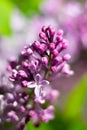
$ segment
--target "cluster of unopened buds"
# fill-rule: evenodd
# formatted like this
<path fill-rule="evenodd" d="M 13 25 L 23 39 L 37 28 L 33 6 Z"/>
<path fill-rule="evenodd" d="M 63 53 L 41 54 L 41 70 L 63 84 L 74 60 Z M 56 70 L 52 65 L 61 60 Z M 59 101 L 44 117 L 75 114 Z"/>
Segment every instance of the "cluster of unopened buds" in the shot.
<path fill-rule="evenodd" d="M 49 79 L 53 80 L 52 79 L 54 75 L 63 75 L 61 74 L 68 75 L 73 75 L 73 71 L 69 69 L 71 68 L 70 67 L 67 63 L 67 61 L 71 58 L 69 54 L 63 54 L 62 51 L 67 48 L 68 43 L 66 42 L 68 41 L 63 38 L 63 32 L 64 31 L 60 30 L 56 33 L 55 29 L 51 26 L 43 26 L 40 34 L 39 35 L 39 40 L 30 45 L 26 45 L 23 50 L 20 54 L 18 58 L 12 58 L 9 60 L 9 64 L 7 68 L 10 74 L 9 81 L 10 79 L 9 84 L 5 84 L 5 86 L 1 89 L 3 85 L 3 83 L 0 84 L 0 88 L 3 92 L 0 91 L 0 105 L 2 106 L 0 109 L 0 125 L 4 123 L 5 122 L 11 122 L 15 124 L 15 128 L 19 130 L 24 130 L 25 126 L 30 120 L 31 118 L 33 121 L 35 126 L 38 126 L 40 123 L 40 121 L 47 122 L 55 117 L 54 116 L 54 107 L 53 105 L 57 98 L 59 94 L 58 90 L 52 89 L 51 86 L 51 82 Z M 6 90 L 8 87 L 8 91 L 6 91 Z"/>

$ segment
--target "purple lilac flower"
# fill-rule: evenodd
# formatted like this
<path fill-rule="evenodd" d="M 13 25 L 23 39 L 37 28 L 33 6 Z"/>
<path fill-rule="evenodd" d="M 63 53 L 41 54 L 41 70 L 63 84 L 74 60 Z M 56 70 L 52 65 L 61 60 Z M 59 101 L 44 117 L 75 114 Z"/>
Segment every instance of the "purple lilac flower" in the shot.
<path fill-rule="evenodd" d="M 63 30 L 60 29 L 60 30 L 56 32 L 54 28 L 51 26 L 43 26 L 41 31 L 39 34 L 39 40 L 34 41 L 31 45 L 26 45 L 22 51 L 18 58 L 12 58 L 9 60 L 9 64 L 8 69 L 10 73 L 10 80 L 14 85 L 15 87 L 14 92 L 16 96 L 18 96 L 13 104 L 17 109 L 19 113 L 13 110 L 8 113 L 9 118 L 13 118 L 12 114 L 13 116 L 14 114 L 14 119 L 16 119 L 16 122 L 19 118 L 19 123 L 17 124 L 17 128 L 20 130 L 20 129 L 24 129 L 25 125 L 30 119 L 31 117 L 34 121 L 34 125 L 38 125 L 40 120 L 46 122 L 54 118 L 53 111 L 53 105 L 52 105 L 55 101 L 59 94 L 56 90 L 51 89 L 50 85 L 51 85 L 49 81 L 49 77 L 55 75 L 55 74 L 58 75 L 64 74 L 71 75 L 73 74 L 73 71 L 71 71 L 68 65 L 66 66 L 68 60 L 71 58 L 69 54 L 64 54 L 61 52 L 66 49 L 68 44 L 67 40 L 63 38 Z M 43 108 L 43 105 L 41 104 L 45 104 L 46 102 L 47 106 L 46 108 Z M 21 115 L 22 115 L 22 117 L 18 116 Z M 50 99 L 52 98 L 53 100 Z"/>
<path fill-rule="evenodd" d="M 18 83 L 23 85 L 24 81 L 28 82 L 34 80 L 34 75 L 38 73 L 41 74 L 43 69 L 44 76 L 49 74 L 50 73 L 57 73 L 58 75 L 58 72 L 62 74 L 62 70 L 64 66 L 67 62 L 68 61 L 70 56 L 65 54 L 66 55 L 62 56 L 62 51 L 66 49 L 68 44 L 67 42 L 68 41 L 63 38 L 63 32 L 64 31 L 60 30 L 56 33 L 54 28 L 50 26 L 46 27 L 47 26 L 43 26 L 41 33 L 39 35 L 40 39 L 39 41 L 35 41 L 31 46 L 29 45 L 25 46 L 24 49 L 20 55 L 18 60 L 15 60 L 13 64 L 13 61 L 10 61 L 10 64 L 12 68 L 12 74 L 10 78 L 10 80 L 14 81 L 16 84 Z"/>
<path fill-rule="evenodd" d="M 43 99 L 43 95 L 42 92 L 45 85 L 46 87 L 49 83 L 49 81 L 45 80 L 41 80 L 41 75 L 37 74 L 35 77 L 34 81 L 35 79 L 35 81 L 28 82 L 27 86 L 30 88 L 35 88 L 34 91 L 36 98 L 35 100 L 40 102 L 43 103 L 46 101 Z"/>

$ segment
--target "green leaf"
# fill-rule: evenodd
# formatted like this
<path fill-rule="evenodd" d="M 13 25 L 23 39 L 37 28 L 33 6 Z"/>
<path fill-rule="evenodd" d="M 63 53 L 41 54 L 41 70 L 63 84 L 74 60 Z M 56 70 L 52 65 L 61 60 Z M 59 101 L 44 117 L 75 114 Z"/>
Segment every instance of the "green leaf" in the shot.
<path fill-rule="evenodd" d="M 14 2 L 16 6 L 20 9 L 23 14 L 27 16 L 31 16 L 35 13 L 39 11 L 39 4 L 40 4 L 42 0 L 10 0 Z"/>
<path fill-rule="evenodd" d="M 65 109 L 64 113 L 65 117 L 71 118 L 78 117 L 78 119 L 81 114 L 82 109 L 85 99 L 85 97 L 87 93 L 87 75 L 85 75 L 80 81 L 78 84 L 70 94 L 67 100 L 65 105 Z"/>
<path fill-rule="evenodd" d="M 7 35 L 11 34 L 10 20 L 11 15 L 13 7 L 13 5 L 8 1 L 10 0 L 0 0 L 0 35 Z"/>

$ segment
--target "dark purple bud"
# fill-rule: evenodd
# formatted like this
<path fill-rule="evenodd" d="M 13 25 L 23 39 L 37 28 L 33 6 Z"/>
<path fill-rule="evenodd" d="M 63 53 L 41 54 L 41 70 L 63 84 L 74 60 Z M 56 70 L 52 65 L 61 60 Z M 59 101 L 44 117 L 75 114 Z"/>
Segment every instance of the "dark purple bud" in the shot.
<path fill-rule="evenodd" d="M 55 48 L 52 52 L 52 53 L 54 57 L 58 56 L 59 53 L 58 52 Z"/>
<path fill-rule="evenodd" d="M 55 49 L 55 43 L 50 43 L 49 46 L 49 48 L 51 51 Z"/>
<path fill-rule="evenodd" d="M 46 32 L 47 27 L 45 26 L 42 27 L 42 32 Z"/>
<path fill-rule="evenodd" d="M 48 28 L 51 34 L 51 36 L 54 36 L 55 32 L 55 30 L 51 25 L 49 26 L 48 27 Z"/>
<path fill-rule="evenodd" d="M 39 35 L 39 37 L 45 41 L 47 41 L 47 38 L 45 33 L 43 32 L 42 31 Z"/>
<path fill-rule="evenodd" d="M 9 60 L 10 65 L 13 69 L 17 64 L 17 59 L 15 57 L 11 57 Z"/>
<path fill-rule="evenodd" d="M 22 97 L 24 100 L 28 100 L 29 96 L 28 94 L 24 92 L 22 95 Z"/>
<path fill-rule="evenodd" d="M 33 44 L 33 45 L 36 49 L 40 47 L 41 43 L 39 41 L 35 41 Z"/>
<path fill-rule="evenodd" d="M 56 66 L 52 66 L 51 69 L 52 72 L 55 73 L 57 72 L 57 67 Z"/>
<path fill-rule="evenodd" d="M 57 35 L 56 37 L 56 41 L 57 45 L 61 42 L 62 42 L 63 39 L 62 36 Z"/>
<path fill-rule="evenodd" d="M 62 57 L 60 56 L 56 56 L 58 57 L 53 58 L 53 64 L 57 64 L 62 62 Z"/>
<path fill-rule="evenodd" d="M 47 47 L 45 44 L 41 44 L 39 47 L 39 49 L 41 52 L 42 53 L 46 51 Z"/>

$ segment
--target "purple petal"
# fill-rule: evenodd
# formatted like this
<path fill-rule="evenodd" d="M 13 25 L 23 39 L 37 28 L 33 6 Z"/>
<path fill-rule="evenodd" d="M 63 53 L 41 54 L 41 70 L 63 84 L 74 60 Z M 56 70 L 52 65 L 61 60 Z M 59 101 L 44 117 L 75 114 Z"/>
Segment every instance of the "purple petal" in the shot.
<path fill-rule="evenodd" d="M 36 87 L 36 83 L 34 82 L 28 82 L 27 87 L 30 88 L 35 88 Z"/>
<path fill-rule="evenodd" d="M 41 86 L 45 86 L 49 85 L 49 81 L 46 80 L 42 80 L 40 84 Z"/>
<path fill-rule="evenodd" d="M 40 74 L 36 74 L 35 79 L 35 80 L 38 84 L 41 80 L 41 75 Z"/>

